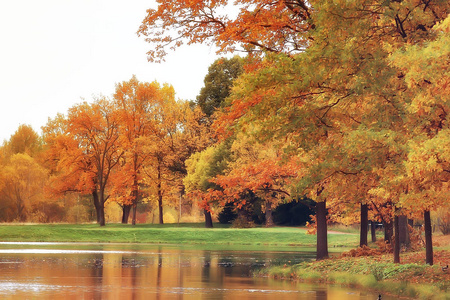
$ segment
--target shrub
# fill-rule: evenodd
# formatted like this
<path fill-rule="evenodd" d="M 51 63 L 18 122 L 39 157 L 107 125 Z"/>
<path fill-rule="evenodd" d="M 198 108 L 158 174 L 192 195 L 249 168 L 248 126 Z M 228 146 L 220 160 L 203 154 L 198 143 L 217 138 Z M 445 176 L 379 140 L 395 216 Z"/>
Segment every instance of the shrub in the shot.
<path fill-rule="evenodd" d="M 87 209 L 84 205 L 77 204 L 69 208 L 69 209 L 66 214 L 66 221 L 70 223 L 81 223 L 90 222 L 89 213 Z"/>
<path fill-rule="evenodd" d="M 243 215 L 239 215 L 232 223 L 232 227 L 235 228 L 251 228 L 255 227 L 255 226 L 254 222 L 248 220 L 247 216 Z"/>

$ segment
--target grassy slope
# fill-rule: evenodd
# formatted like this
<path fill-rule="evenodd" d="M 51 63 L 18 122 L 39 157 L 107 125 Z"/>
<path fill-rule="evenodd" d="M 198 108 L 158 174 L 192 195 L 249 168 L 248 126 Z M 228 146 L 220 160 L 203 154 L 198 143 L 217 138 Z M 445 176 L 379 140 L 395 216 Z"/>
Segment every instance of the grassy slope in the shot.
<path fill-rule="evenodd" d="M 202 224 L 176 224 L 154 225 L 150 224 L 131 226 L 133 225 L 110 224 L 102 228 L 95 224 L 72 225 L 66 224 L 56 224 L 52 225 L 0 225 L 0 241 L 19 242 L 107 242 L 130 243 L 154 243 L 177 244 L 203 244 L 226 245 L 246 245 L 315 247 L 316 236 L 306 234 L 306 230 L 301 228 L 291 228 L 285 227 L 263 228 L 235 229 L 217 225 L 212 229 L 205 229 Z M 344 247 L 354 247 L 358 241 L 358 236 L 354 234 L 329 234 L 329 245 L 331 251 L 336 248 L 340 250 Z"/>

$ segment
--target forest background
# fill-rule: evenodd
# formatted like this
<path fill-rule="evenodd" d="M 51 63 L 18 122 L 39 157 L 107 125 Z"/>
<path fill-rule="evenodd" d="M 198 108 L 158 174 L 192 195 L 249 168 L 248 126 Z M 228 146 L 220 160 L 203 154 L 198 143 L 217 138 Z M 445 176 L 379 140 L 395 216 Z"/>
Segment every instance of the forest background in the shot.
<path fill-rule="evenodd" d="M 449 204 L 450 148 L 448 117 L 449 105 L 450 3 L 441 0 L 368 1 L 247 1 L 232 4 L 227 1 L 159 1 L 158 9 L 150 9 L 138 32 L 151 44 L 149 59 L 157 61 L 163 59 L 167 52 L 185 43 L 208 43 L 216 45 L 221 52 L 242 51 L 246 56 L 218 60 L 211 66 L 203 89 L 195 101 L 176 100 L 174 89 L 168 84 L 140 82 L 136 77 L 116 85 L 115 94 L 77 105 L 50 120 L 39 137 L 29 126 L 24 125 L 1 147 L 0 219 L 4 221 L 37 222 L 81 221 L 91 214 L 100 225 L 106 225 L 105 207 L 111 207 L 111 215 L 119 214 L 122 222 L 137 223 L 138 203 L 145 203 L 141 209 L 157 210 L 159 223 L 164 223 L 164 205 L 175 207 L 182 213 L 182 204 L 203 209 L 206 227 L 212 227 L 212 214 L 225 209 L 236 214 L 236 224 L 248 227 L 257 208 L 262 212 L 267 225 L 273 224 L 272 211 L 280 204 L 296 200 L 315 210 L 318 258 L 327 257 L 327 222 L 361 223 L 361 229 L 367 230 L 368 220 L 383 223 L 386 230 L 385 240 L 399 246 L 401 220 L 419 220 L 424 224 L 427 248 L 427 262 L 432 264 L 431 231 L 431 211 L 439 211 L 438 220 L 448 219 Z M 225 13 L 231 4 L 240 11 L 234 17 Z M 367 233 L 362 235 L 361 244 L 367 244 Z"/>

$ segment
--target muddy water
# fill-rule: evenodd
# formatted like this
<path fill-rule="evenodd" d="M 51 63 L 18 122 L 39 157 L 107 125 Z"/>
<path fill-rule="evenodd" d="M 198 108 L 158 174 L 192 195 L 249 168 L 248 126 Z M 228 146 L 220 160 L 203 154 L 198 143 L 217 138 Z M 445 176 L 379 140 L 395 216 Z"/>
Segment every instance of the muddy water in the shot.
<path fill-rule="evenodd" d="M 376 299 L 378 295 L 334 286 L 312 285 L 295 282 L 251 277 L 252 271 L 265 266 L 277 264 L 293 264 L 306 259 L 312 259 L 315 254 L 306 252 L 256 251 L 245 249 L 237 251 L 225 250 L 207 250 L 166 246 L 107 244 L 44 244 L 38 243 L 26 244 L 0 243 L 0 299 L 241 299 L 274 299 L 278 300 L 303 299 L 318 299 L 322 300 L 341 299 Z"/>

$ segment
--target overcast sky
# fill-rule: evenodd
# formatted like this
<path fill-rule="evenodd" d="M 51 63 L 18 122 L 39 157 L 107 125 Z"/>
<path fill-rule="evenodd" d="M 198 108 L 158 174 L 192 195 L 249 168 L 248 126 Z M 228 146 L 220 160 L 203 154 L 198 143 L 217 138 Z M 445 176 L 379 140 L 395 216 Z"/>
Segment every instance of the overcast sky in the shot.
<path fill-rule="evenodd" d="M 216 59 L 215 50 L 206 46 L 197 45 L 181 48 L 174 52 L 170 52 L 164 64 L 148 63 L 146 53 L 151 46 L 136 34 L 148 8 L 157 8 L 154 0 L 18 0 L 16 1 L 0 1 L 0 143 L 10 138 L 20 124 L 29 124 L 40 134 L 49 117 L 53 118 L 57 113 L 66 113 L 68 108 L 84 100 L 91 101 L 97 95 L 109 96 L 113 93 L 116 83 L 129 80 L 134 73 L 140 81 L 150 81 L 166 82 L 174 86 L 178 98 L 187 100 L 195 98 L 203 84 L 203 80 L 209 65 Z"/>

